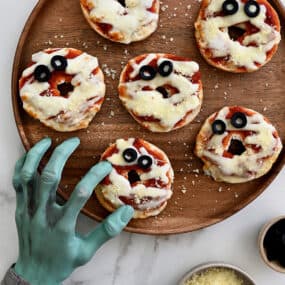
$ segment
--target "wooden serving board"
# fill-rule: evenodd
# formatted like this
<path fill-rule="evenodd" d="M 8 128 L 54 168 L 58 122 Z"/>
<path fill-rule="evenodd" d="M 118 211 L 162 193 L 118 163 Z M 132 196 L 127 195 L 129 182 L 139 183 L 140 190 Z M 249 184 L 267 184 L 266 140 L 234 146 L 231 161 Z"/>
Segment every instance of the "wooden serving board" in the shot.
<path fill-rule="evenodd" d="M 78 0 L 40 0 L 27 22 L 21 36 L 15 57 L 12 86 L 12 97 L 16 122 L 23 144 L 27 150 L 43 137 L 48 136 L 53 139 L 53 147 L 69 137 L 78 136 L 81 140 L 81 145 L 67 163 L 58 193 L 67 200 L 75 185 L 89 168 L 98 161 L 101 153 L 118 138 L 141 137 L 157 145 L 167 153 L 175 170 L 174 194 L 164 212 L 157 217 L 144 220 L 133 220 L 126 229 L 132 232 L 152 234 L 170 234 L 192 231 L 218 222 L 233 214 L 255 199 L 272 181 L 284 165 L 285 157 L 283 152 L 268 175 L 252 182 L 236 185 L 215 182 L 202 173 L 202 164 L 193 154 L 195 138 L 204 120 L 211 114 L 226 105 L 242 105 L 265 114 L 278 129 L 283 142 L 285 141 L 285 101 L 283 87 L 285 76 L 285 41 L 283 40 L 273 60 L 259 71 L 251 74 L 232 74 L 220 71 L 208 65 L 199 54 L 194 37 L 194 22 L 199 10 L 199 1 L 182 1 L 163 0 L 159 30 L 148 39 L 128 46 L 107 41 L 98 35 L 89 27 L 82 14 Z M 22 108 L 18 93 L 18 79 L 33 53 L 49 47 L 67 47 L 81 49 L 98 57 L 106 75 L 107 90 L 106 101 L 88 129 L 72 133 L 59 133 L 47 128 L 27 115 Z M 150 52 L 160 52 L 171 53 L 192 58 L 200 64 L 204 89 L 204 101 L 202 111 L 194 122 L 179 130 L 164 134 L 154 134 L 140 127 L 122 106 L 117 95 L 118 79 L 123 66 L 127 60 L 140 54 Z M 94 194 L 82 211 L 96 220 L 102 220 L 108 213 L 99 204 Z"/>

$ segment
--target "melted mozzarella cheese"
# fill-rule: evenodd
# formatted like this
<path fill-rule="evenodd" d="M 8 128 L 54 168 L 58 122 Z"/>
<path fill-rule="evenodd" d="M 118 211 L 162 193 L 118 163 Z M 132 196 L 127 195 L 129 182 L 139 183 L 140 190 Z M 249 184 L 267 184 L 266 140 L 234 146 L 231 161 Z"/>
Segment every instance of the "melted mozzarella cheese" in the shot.
<path fill-rule="evenodd" d="M 112 32 L 119 32 L 123 37 L 119 42 L 128 43 L 145 38 L 156 29 L 158 20 L 159 14 L 148 11 L 152 6 L 154 0 L 126 0 L 126 7 L 123 7 L 118 1 L 114 0 L 88 0 L 89 4 L 90 2 L 94 8 L 91 10 L 90 15 L 91 19 L 95 22 L 104 23 L 112 25 Z M 149 31 L 146 31 L 146 27 L 150 26 L 149 27 Z"/>
<path fill-rule="evenodd" d="M 177 122 L 184 118 L 186 114 L 201 107 L 202 100 L 199 96 L 199 84 L 194 84 L 188 79 L 199 71 L 199 66 L 196 62 L 190 61 L 177 61 L 168 59 L 161 56 L 158 60 L 158 66 L 163 62 L 167 60 L 172 62 L 174 70 L 169 76 L 163 77 L 157 74 L 154 79 L 148 81 L 138 80 L 122 83 L 120 85 L 125 87 L 127 94 L 132 98 L 126 97 L 121 97 L 127 109 L 134 113 L 135 115 L 153 117 L 160 120 L 160 124 L 167 130 L 171 130 Z M 139 73 L 141 67 L 148 64 L 158 56 L 155 54 L 149 54 L 143 61 L 138 64 L 133 59 L 130 63 L 133 69 L 132 73 L 130 75 L 131 78 L 135 78 Z M 178 92 L 169 98 L 163 98 L 162 94 L 155 90 L 156 88 L 164 85 L 169 85 L 175 88 L 177 88 Z M 148 86 L 154 90 L 150 91 L 144 91 L 143 87 Z"/>
<path fill-rule="evenodd" d="M 82 54 L 74 58 L 68 60 L 68 65 L 65 71 L 66 74 L 74 76 L 71 83 L 75 89 L 69 93 L 69 97 L 65 98 L 60 96 L 41 96 L 40 94 L 49 90 L 50 86 L 49 82 L 39 82 L 32 77 L 24 85 L 20 90 L 20 95 L 23 99 L 23 105 L 24 109 L 35 114 L 40 121 L 48 121 L 50 117 L 56 116 L 60 113 L 65 113 L 65 118 L 69 117 L 70 119 L 68 123 L 72 125 L 78 123 L 85 118 L 89 114 L 84 114 L 88 108 L 94 106 L 94 104 L 105 96 L 105 89 L 104 78 L 100 72 L 93 76 L 92 71 L 98 67 L 98 62 L 97 58 L 83 52 Z M 64 48 L 55 51 L 49 54 L 43 51 L 37 53 L 32 56 L 32 60 L 34 64 L 23 71 L 22 76 L 27 77 L 31 76 L 38 65 L 47 65 L 52 72 L 52 68 L 50 63 L 53 56 L 57 55 L 66 56 L 68 53 L 69 48 Z M 60 116 L 54 119 L 60 122 Z"/>
<path fill-rule="evenodd" d="M 172 195 L 171 185 L 164 188 L 144 186 L 143 182 L 152 179 L 159 181 L 159 180 L 167 184 L 171 183 L 173 178 L 173 171 L 169 162 L 161 166 L 158 165 L 158 161 L 142 147 L 142 148 L 136 150 L 139 155 L 149 155 L 152 159 L 153 163 L 148 172 L 140 174 L 141 183 L 139 183 L 133 187 L 129 183 L 128 179 L 118 173 L 114 167 L 109 175 L 110 185 L 101 185 L 103 195 L 117 207 L 124 203 L 120 200 L 120 196 L 127 197 L 133 197 L 139 205 L 141 202 L 140 208 L 141 210 L 154 208 L 159 206 L 164 201 L 168 200 Z M 116 148 L 119 150 L 106 159 L 114 166 L 129 166 L 134 165 L 138 162 L 129 163 L 123 159 L 123 153 L 126 148 L 134 148 L 133 144 L 135 140 L 132 137 L 127 140 L 121 139 L 116 140 Z M 149 198 L 153 198 L 152 200 L 142 202 L 144 198 Z"/>
<path fill-rule="evenodd" d="M 202 131 L 206 133 L 208 141 L 206 143 L 203 150 L 199 153 L 199 157 L 204 157 L 210 159 L 211 163 L 210 169 L 207 168 L 206 171 L 213 171 L 214 176 L 217 175 L 219 179 L 232 183 L 240 182 L 244 179 L 252 179 L 261 175 L 268 166 L 265 159 L 281 152 L 282 146 L 280 138 L 276 138 L 272 135 L 276 130 L 273 125 L 267 122 L 261 114 L 257 113 L 251 116 L 247 116 L 247 125 L 241 129 L 234 128 L 231 124 L 230 119 L 225 119 L 229 111 L 228 107 L 224 107 L 217 114 L 216 120 L 222 120 L 226 125 L 226 132 L 221 135 L 212 135 L 212 127 L 209 118 L 203 127 Z M 223 141 L 228 135 L 232 138 L 241 140 L 246 149 L 247 150 L 240 155 L 235 155 L 231 158 L 225 157 L 223 155 L 226 147 L 223 146 Z M 232 131 L 237 131 L 242 132 L 253 132 L 243 140 L 242 140 L 240 135 L 231 134 Z M 255 145 L 261 148 L 256 152 L 247 145 Z"/>
<path fill-rule="evenodd" d="M 214 0 L 216 1 L 211 1 L 206 10 L 206 20 L 201 20 L 202 36 L 202 47 L 206 49 L 209 48 L 215 58 L 231 56 L 229 60 L 238 66 L 245 67 L 249 70 L 255 70 L 259 68 L 255 63 L 264 64 L 267 59 L 267 53 L 276 45 L 280 42 L 281 38 L 280 34 L 276 29 L 265 22 L 266 18 L 266 6 L 260 4 L 260 12 L 257 17 L 251 18 L 246 15 L 244 11 L 244 4 L 241 0 L 237 0 L 239 7 L 238 12 L 233 15 L 225 16 L 214 16 L 215 12 L 220 12 L 224 0 Z M 237 26 L 248 21 L 254 26 L 260 30 L 252 35 L 248 35 L 243 39 L 242 44 L 231 39 L 228 32 L 228 28 L 232 26 Z M 246 46 L 254 42 L 257 46 Z"/>

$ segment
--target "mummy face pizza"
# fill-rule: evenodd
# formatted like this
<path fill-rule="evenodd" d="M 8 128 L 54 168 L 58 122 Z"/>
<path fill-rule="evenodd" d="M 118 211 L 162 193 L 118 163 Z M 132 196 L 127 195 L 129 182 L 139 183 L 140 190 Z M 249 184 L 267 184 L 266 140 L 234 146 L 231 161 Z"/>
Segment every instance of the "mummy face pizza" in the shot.
<path fill-rule="evenodd" d="M 101 157 L 101 160 L 107 160 L 114 166 L 112 171 L 95 190 L 99 201 L 107 210 L 112 211 L 123 205 L 131 205 L 135 210 L 134 218 L 145 218 L 157 215 L 166 207 L 167 201 L 172 195 L 172 186 L 174 175 L 170 162 L 165 153 L 157 147 L 141 139 L 119 139 L 105 151 Z"/>
<path fill-rule="evenodd" d="M 277 158 L 282 148 L 282 143 L 276 130 L 269 120 L 260 114 L 250 109 L 235 106 L 233 107 L 225 107 L 218 112 L 210 116 L 203 125 L 197 137 L 195 152 L 197 156 L 203 160 L 205 173 L 210 175 L 217 181 L 223 181 L 231 183 L 239 183 L 249 181 L 260 177 L 268 172 Z"/>
<path fill-rule="evenodd" d="M 270 60 L 276 51 L 281 38 L 280 35 L 280 24 L 278 16 L 276 12 L 266 0 L 203 0 L 200 12 L 197 20 L 195 24 L 197 43 L 201 53 L 208 63 L 218 68 L 232 72 L 249 72 L 256 71 Z"/>
<path fill-rule="evenodd" d="M 94 30 L 104 37 L 110 40 L 126 44 L 144 39 L 151 35 L 157 28 L 159 17 L 159 0 L 80 0 L 82 10 L 86 19 Z"/>
<path fill-rule="evenodd" d="M 23 71 L 22 76 L 19 81 L 19 91 L 23 104 L 23 108 L 34 118 L 39 120 L 47 126 L 59 131 L 66 132 L 86 128 L 95 115 L 99 111 L 104 100 L 105 92 L 104 76 L 98 64 L 97 58 L 75 49 L 66 48 L 60 49 L 49 49 L 33 54 L 30 66 Z"/>
<path fill-rule="evenodd" d="M 119 90 L 119 96 L 123 104 L 137 122 L 151 131 L 156 132 L 168 132 L 172 130 L 180 128 L 191 122 L 198 114 L 201 108 L 203 95 L 202 84 L 200 77 L 199 66 L 196 62 L 183 58 L 168 54 L 145 54 L 130 60 L 122 72 L 120 79 Z"/>

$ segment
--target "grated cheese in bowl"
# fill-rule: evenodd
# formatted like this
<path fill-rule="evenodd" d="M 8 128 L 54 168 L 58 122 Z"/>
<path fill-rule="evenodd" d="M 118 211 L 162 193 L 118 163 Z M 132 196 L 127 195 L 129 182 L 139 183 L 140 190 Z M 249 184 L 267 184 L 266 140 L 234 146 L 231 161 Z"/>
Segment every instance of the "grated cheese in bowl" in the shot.
<path fill-rule="evenodd" d="M 211 268 L 199 273 L 194 274 L 190 279 L 189 279 L 183 284 L 186 285 L 244 285 L 244 284 L 243 280 L 239 278 L 233 270 L 226 268 Z"/>

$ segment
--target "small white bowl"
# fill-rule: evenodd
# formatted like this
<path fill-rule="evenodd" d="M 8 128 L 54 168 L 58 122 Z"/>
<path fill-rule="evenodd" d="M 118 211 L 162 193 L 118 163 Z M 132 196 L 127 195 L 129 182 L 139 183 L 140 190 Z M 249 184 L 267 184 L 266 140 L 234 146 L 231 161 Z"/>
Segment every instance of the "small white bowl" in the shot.
<path fill-rule="evenodd" d="M 263 260 L 266 264 L 267 265 L 274 270 L 281 273 L 285 273 L 285 268 L 279 265 L 277 262 L 273 261 L 269 261 L 267 257 L 266 251 L 264 247 L 264 239 L 268 231 L 271 227 L 273 225 L 279 221 L 283 219 L 285 219 L 285 216 L 280 216 L 276 218 L 275 218 L 267 223 L 262 229 L 260 232 L 258 240 L 260 254 Z"/>
<path fill-rule="evenodd" d="M 223 268 L 233 270 L 239 278 L 240 278 L 244 281 L 244 285 L 256 285 L 255 281 L 243 270 L 236 266 L 229 264 L 221 262 L 211 262 L 209 263 L 201 264 L 195 267 L 185 274 L 185 276 L 179 281 L 178 285 L 184 285 L 188 279 L 189 280 L 195 274 L 199 274 L 206 271 L 206 270 L 216 268 Z"/>

